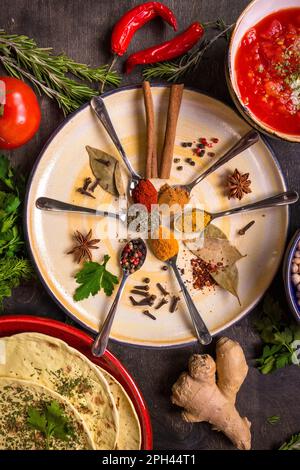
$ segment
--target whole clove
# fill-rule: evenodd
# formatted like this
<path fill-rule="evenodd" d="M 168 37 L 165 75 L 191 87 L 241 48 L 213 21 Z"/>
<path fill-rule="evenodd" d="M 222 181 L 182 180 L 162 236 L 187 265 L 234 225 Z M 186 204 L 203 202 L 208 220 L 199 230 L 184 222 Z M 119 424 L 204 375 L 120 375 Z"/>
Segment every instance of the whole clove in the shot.
<path fill-rule="evenodd" d="M 156 284 L 156 285 L 160 291 L 164 296 L 169 295 L 169 292 L 159 283 Z"/>
<path fill-rule="evenodd" d="M 99 184 L 99 180 L 97 177 L 92 183 L 89 188 L 89 190 L 92 194 L 94 192 L 96 188 Z"/>
<path fill-rule="evenodd" d="M 162 299 L 161 300 L 156 306 L 155 309 L 159 310 L 157 309 L 159 309 L 164 305 L 168 303 L 168 300 L 164 298 Z"/>
<path fill-rule="evenodd" d="M 137 289 L 133 289 L 129 292 L 132 294 L 138 295 L 146 297 L 150 296 L 149 295 L 149 293 L 142 290 Z"/>
<path fill-rule="evenodd" d="M 139 302 L 131 296 L 129 298 L 134 306 L 153 306 L 154 302 L 155 299 L 151 299 L 151 297 L 149 296 L 144 298 L 140 301 Z"/>
<path fill-rule="evenodd" d="M 86 190 L 85 190 L 82 188 L 77 188 L 77 190 L 76 191 L 81 194 L 84 195 L 85 195 L 91 198 L 96 199 L 95 196 Z"/>
<path fill-rule="evenodd" d="M 150 282 L 150 278 L 144 278 L 143 281 L 144 283 L 149 284 Z"/>
<path fill-rule="evenodd" d="M 173 296 L 171 302 L 170 309 L 170 313 L 174 313 L 177 307 L 178 303 L 180 299 L 181 298 L 177 296 Z"/>
<path fill-rule="evenodd" d="M 146 286 L 142 285 L 137 285 L 139 286 L 134 286 L 134 289 L 136 289 L 144 291 L 149 291 L 150 288 L 147 284 Z"/>
<path fill-rule="evenodd" d="M 90 177 L 88 177 L 84 179 L 84 182 L 82 188 L 85 192 L 87 190 L 92 181 Z"/>
<path fill-rule="evenodd" d="M 253 220 L 250 222 L 244 227 L 238 231 L 238 234 L 241 235 L 245 235 L 246 232 L 255 224 L 255 220 Z"/>
<path fill-rule="evenodd" d="M 144 309 L 143 314 L 147 316 L 153 320 L 156 320 L 156 317 L 149 312 L 149 310 L 145 310 Z"/>

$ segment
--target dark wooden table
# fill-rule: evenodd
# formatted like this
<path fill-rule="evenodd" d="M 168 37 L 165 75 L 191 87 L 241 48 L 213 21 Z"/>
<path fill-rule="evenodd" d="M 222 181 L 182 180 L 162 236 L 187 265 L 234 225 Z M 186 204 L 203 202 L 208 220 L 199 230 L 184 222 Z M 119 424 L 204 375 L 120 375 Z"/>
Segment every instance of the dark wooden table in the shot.
<path fill-rule="evenodd" d="M 93 65 L 107 63 L 110 58 L 109 41 L 112 26 L 122 13 L 141 1 L 119 0 L 1 0 L 0 17 L 0 27 L 10 33 L 25 34 L 36 39 L 41 46 L 52 46 L 56 53 L 64 52 L 75 59 Z M 220 433 L 213 432 L 208 424 L 190 424 L 182 422 L 178 409 L 171 406 L 169 398 L 172 384 L 186 367 L 188 359 L 195 347 L 167 350 L 139 349 L 110 342 L 109 348 L 125 365 L 136 380 L 147 402 L 152 418 L 155 449 L 232 449 L 230 442 Z M 261 343 L 252 326 L 253 318 L 262 309 L 260 304 L 250 315 L 226 331 L 226 335 L 239 341 L 245 350 L 250 366 L 249 374 L 239 394 L 238 409 L 252 421 L 253 449 L 275 449 L 293 433 L 300 431 L 300 409 L 299 404 L 300 370 L 294 365 L 267 376 L 262 376 L 255 367 L 254 359 L 261 350 Z M 249 0 L 164 0 L 166 4 L 176 13 L 181 31 L 194 20 L 207 21 L 221 17 L 228 23 L 234 22 Z M 51 317 L 66 322 L 66 317 L 49 297 L 37 280 L 16 289 L 11 299 L 5 302 L 4 314 L 29 314 Z M 225 82 L 224 69 L 225 41 L 220 41 L 210 52 L 199 70 L 185 79 L 185 83 L 196 87 L 232 105 Z M 63 116 L 55 104 L 42 96 L 41 101 L 43 118 L 40 131 L 28 145 L 9 154 L 13 162 L 20 165 L 26 173 L 30 170 L 46 140 L 63 120 Z M 290 188 L 300 191 L 300 179 L 299 146 L 269 139 L 283 170 Z M 164 40 L 172 34 L 170 29 L 158 20 L 145 26 L 135 37 L 130 50 L 136 50 Z M 280 269 L 271 289 L 274 297 L 280 300 L 287 310 Z M 290 237 L 299 225 L 300 209 L 299 204 L 291 209 Z M 140 82 L 141 78 L 138 71 L 128 78 L 124 77 L 124 84 Z M 281 418 L 280 424 L 273 426 L 266 423 L 266 418 L 278 414 Z"/>

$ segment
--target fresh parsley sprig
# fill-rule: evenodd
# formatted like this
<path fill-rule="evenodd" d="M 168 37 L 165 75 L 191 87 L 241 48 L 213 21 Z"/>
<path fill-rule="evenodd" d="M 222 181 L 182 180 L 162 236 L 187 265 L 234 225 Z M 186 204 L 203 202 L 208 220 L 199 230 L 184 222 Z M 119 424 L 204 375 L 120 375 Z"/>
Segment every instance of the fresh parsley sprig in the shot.
<path fill-rule="evenodd" d="M 294 340 L 300 340 L 300 327 L 293 323 L 292 320 L 289 321 L 280 307 L 279 303 L 274 300 L 270 295 L 267 295 L 264 300 L 262 313 L 259 319 L 255 321 L 255 326 L 260 334 L 261 338 L 265 344 L 261 357 L 257 359 L 258 367 L 263 374 L 267 374 L 276 370 L 284 367 L 292 363 L 292 357 L 295 351 L 293 344 Z"/>
<path fill-rule="evenodd" d="M 102 264 L 95 262 L 85 262 L 82 269 L 75 275 L 76 282 L 81 285 L 76 289 L 74 296 L 74 301 L 79 301 L 88 298 L 90 295 L 95 296 L 102 288 L 108 297 L 111 295 L 114 289 L 114 285 L 118 283 L 118 278 L 106 269 L 107 262 L 109 261 L 110 257 L 109 255 L 105 255 Z"/>
<path fill-rule="evenodd" d="M 14 77 L 29 80 L 39 92 L 43 92 L 50 98 L 55 99 L 65 114 L 74 111 L 81 105 L 89 100 L 93 96 L 98 94 L 98 90 L 92 88 L 86 83 L 98 83 L 98 89 L 101 83 L 105 83 L 112 86 L 118 86 L 121 80 L 119 75 L 107 65 L 93 68 L 75 61 L 63 54 L 59 55 L 54 55 L 51 48 L 40 48 L 34 40 L 24 35 L 6 34 L 4 30 L 0 30 L 0 62 L 9 74 Z M 71 77 L 70 74 L 80 80 L 78 81 Z"/>
<path fill-rule="evenodd" d="M 57 401 L 53 400 L 50 404 L 46 404 L 43 410 L 41 411 L 35 408 L 31 407 L 28 410 L 27 422 L 29 426 L 36 430 L 40 431 L 44 436 L 46 440 L 46 449 L 50 449 L 51 439 L 53 437 L 65 441 L 73 435 L 73 430 L 63 412 L 63 410 L 60 406 Z"/>

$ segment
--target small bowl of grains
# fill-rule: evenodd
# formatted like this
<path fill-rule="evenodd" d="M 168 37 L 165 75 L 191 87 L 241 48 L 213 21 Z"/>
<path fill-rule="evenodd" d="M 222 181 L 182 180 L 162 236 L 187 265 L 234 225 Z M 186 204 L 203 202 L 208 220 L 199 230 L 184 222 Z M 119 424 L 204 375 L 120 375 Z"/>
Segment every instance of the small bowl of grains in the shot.
<path fill-rule="evenodd" d="M 297 321 L 300 322 L 300 228 L 295 234 L 288 246 L 285 257 L 283 269 L 285 288 L 287 299 L 291 309 Z"/>

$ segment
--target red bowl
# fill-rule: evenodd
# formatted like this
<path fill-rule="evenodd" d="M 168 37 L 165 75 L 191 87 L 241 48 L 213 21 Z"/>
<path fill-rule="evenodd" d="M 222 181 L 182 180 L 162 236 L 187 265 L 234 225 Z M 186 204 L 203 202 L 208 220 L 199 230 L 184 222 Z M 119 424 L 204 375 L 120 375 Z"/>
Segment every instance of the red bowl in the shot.
<path fill-rule="evenodd" d="M 50 319 L 30 316 L 12 315 L 10 316 L 4 316 L 0 318 L 0 337 L 9 336 L 19 333 L 28 332 L 36 332 L 46 334 L 60 339 L 64 341 L 72 347 L 78 350 L 94 363 L 107 371 L 124 387 L 132 402 L 139 418 L 141 428 L 142 438 L 141 450 L 152 450 L 152 427 L 149 413 L 142 395 L 130 374 L 114 355 L 107 350 L 102 358 L 95 358 L 91 353 L 92 338 L 85 333 L 72 326 Z"/>

